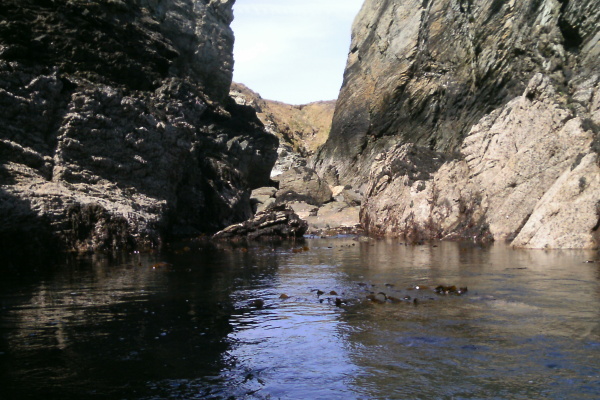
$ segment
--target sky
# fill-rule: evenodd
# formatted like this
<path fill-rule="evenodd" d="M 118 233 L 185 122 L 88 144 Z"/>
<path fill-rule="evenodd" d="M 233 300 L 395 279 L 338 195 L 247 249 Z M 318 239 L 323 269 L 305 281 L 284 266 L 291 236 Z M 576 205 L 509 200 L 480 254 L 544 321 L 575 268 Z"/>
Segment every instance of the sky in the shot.
<path fill-rule="evenodd" d="M 304 104 L 315 101 L 336 99 L 343 80 L 343 73 L 351 40 L 351 25 L 364 0 L 236 0 L 234 7 L 234 19 L 232 26 L 235 35 L 234 56 L 234 81 L 246 85 L 266 99 L 281 101 L 291 104 Z"/>

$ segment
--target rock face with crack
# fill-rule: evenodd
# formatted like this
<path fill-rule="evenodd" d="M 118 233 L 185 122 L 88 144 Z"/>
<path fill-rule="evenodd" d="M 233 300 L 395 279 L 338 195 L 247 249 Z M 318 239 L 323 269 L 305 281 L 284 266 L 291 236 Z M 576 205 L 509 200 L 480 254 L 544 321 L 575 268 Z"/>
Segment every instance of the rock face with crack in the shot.
<path fill-rule="evenodd" d="M 167 235 L 214 232 L 232 223 L 248 219 L 252 214 L 249 198 L 251 189 L 267 185 L 277 154 L 278 139 L 266 132 L 252 109 L 235 103 L 228 96 L 231 81 L 233 34 L 229 26 L 232 19 L 232 0 L 141 0 L 126 2 L 115 0 L 98 1 L 6 0 L 0 6 L 0 196 L 1 241 L 4 249 L 18 243 L 42 246 L 51 242 L 77 250 L 111 249 L 157 244 Z"/>
<path fill-rule="evenodd" d="M 541 248 L 598 248 L 599 207 L 596 199 L 599 192 L 598 147 L 600 111 L 600 3 L 596 0 L 571 1 L 565 0 L 414 1 L 368 0 L 356 19 L 343 87 L 337 104 L 330 137 L 312 164 L 320 174 L 338 183 L 364 187 L 365 198 L 361 212 L 361 222 L 370 234 L 403 236 L 418 240 L 433 238 L 465 238 L 508 240 L 517 246 Z"/>

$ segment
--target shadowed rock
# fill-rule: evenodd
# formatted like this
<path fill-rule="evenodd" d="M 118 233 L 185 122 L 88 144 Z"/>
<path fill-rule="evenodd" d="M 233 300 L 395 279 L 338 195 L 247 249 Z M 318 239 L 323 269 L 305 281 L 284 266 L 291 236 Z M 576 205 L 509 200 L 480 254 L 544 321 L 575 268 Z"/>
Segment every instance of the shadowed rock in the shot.
<path fill-rule="evenodd" d="M 299 218 L 292 209 L 284 205 L 273 206 L 264 211 L 259 212 L 251 219 L 244 222 L 232 225 L 216 233 L 212 239 L 248 239 L 250 240 L 268 238 L 291 238 L 302 237 L 308 228 L 307 222 Z"/>
<path fill-rule="evenodd" d="M 0 204 L 3 223 L 0 227 L 0 237 L 14 236 L 14 229 L 54 236 L 66 249 L 95 250 L 160 244 L 164 237 L 212 232 L 252 216 L 249 196 L 251 189 L 269 184 L 269 176 L 276 159 L 277 138 L 267 133 L 251 107 L 236 104 L 228 95 L 232 72 L 233 34 L 229 26 L 233 16 L 231 0 L 117 1 L 97 1 L 5 0 L 0 6 L 0 193 L 7 201 Z M 31 243 L 41 243 L 32 236 Z"/>
<path fill-rule="evenodd" d="M 296 201 L 303 201 L 309 204 L 320 206 L 332 199 L 332 192 L 327 183 L 320 178 L 313 169 L 305 167 L 293 167 L 277 177 L 279 184 L 279 189 L 276 194 L 277 203 Z"/>

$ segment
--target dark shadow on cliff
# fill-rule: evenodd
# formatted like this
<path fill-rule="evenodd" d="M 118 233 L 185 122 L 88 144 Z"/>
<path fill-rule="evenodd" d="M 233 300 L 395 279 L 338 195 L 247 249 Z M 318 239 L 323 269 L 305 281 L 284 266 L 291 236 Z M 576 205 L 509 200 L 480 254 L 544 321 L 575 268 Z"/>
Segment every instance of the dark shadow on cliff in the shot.
<path fill-rule="evenodd" d="M 49 221 L 40 217 L 32 210 L 29 202 L 19 198 L 0 188 L 0 273 L 13 272 L 23 274 L 40 269 L 58 257 L 62 249 L 61 245 L 52 233 Z M 0 165 L 0 175 L 4 169 Z"/>

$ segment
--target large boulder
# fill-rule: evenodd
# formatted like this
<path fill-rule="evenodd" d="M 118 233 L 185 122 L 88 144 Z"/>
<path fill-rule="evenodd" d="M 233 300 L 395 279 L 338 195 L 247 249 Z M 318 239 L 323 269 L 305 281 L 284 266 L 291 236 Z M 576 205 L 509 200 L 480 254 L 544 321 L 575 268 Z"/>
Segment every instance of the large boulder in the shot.
<path fill-rule="evenodd" d="M 254 214 L 259 211 L 263 211 L 264 210 L 271 205 L 275 203 L 275 196 L 277 189 L 273 187 L 263 187 L 252 190 L 250 197 L 250 200 Z"/>
<path fill-rule="evenodd" d="M 303 201 L 309 204 L 320 206 L 325 203 L 332 200 L 332 192 L 328 184 L 320 178 L 314 170 L 306 167 L 293 167 L 288 170 L 277 177 L 279 184 L 279 189 L 276 194 L 277 202 L 279 204 L 292 201 Z"/>
<path fill-rule="evenodd" d="M 309 225 L 308 233 L 321 235 L 340 234 L 349 233 L 354 234 L 361 233 L 359 217 L 360 207 L 350 205 L 345 202 L 334 201 L 326 204 L 321 207 L 315 212 L 305 218 Z"/>

